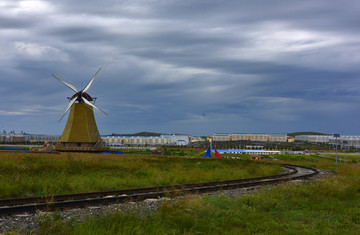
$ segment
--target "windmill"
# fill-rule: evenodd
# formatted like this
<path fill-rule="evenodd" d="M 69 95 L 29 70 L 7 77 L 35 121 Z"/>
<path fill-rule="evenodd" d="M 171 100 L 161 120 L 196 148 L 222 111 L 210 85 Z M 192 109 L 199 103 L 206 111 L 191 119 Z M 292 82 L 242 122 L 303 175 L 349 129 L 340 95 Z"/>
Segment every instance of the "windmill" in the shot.
<path fill-rule="evenodd" d="M 74 96 L 68 97 L 69 103 L 64 113 L 61 117 L 59 123 L 66 113 L 70 110 L 67 122 L 63 132 L 56 147 L 57 150 L 70 151 L 103 151 L 102 142 L 96 123 L 93 110 L 93 107 L 106 115 L 108 115 L 93 103 L 97 99 L 90 96 L 87 92 L 97 78 L 102 74 L 103 70 L 100 68 L 91 79 L 84 89 L 79 90 L 73 85 L 65 80 L 59 75 L 52 74 L 52 76 L 75 92 Z"/>

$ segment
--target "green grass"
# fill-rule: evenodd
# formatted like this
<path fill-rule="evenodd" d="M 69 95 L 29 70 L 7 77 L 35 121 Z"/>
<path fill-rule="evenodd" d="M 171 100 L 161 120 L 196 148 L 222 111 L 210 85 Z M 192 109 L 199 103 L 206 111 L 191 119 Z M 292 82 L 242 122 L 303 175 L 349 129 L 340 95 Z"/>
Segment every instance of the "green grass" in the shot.
<path fill-rule="evenodd" d="M 33 153 L 0 153 L 0 198 L 36 196 L 84 192 L 142 187 L 171 185 L 178 184 L 232 179 L 245 178 L 279 173 L 282 169 L 277 165 L 261 164 L 249 161 L 226 160 L 197 158 L 193 159 L 182 157 L 169 157 L 125 155 L 81 154 L 68 153 L 56 154 L 43 154 L 37 155 Z"/>
<path fill-rule="evenodd" d="M 165 148 L 167 147 L 159 149 L 159 151 L 165 156 L 185 156 L 198 157 L 202 157 L 204 154 L 204 150 L 183 149 L 177 148 Z M 118 150 L 122 151 L 124 154 L 147 155 L 152 155 L 153 152 L 157 152 L 153 150 L 149 150 L 129 149 L 123 149 L 119 148 Z"/>
<path fill-rule="evenodd" d="M 74 218 L 67 222 L 61 219 L 57 213 L 54 217 L 43 218 L 37 231 L 38 234 L 175 234 L 359 234 L 360 230 L 360 167 L 352 165 L 342 165 L 339 169 L 338 176 L 309 182 L 301 184 L 287 184 L 268 190 L 263 190 L 258 194 L 239 197 L 230 199 L 223 196 L 211 197 L 213 196 L 190 197 L 172 202 L 164 202 L 158 210 L 145 215 L 140 215 L 135 211 L 131 213 L 116 212 L 108 214 L 107 216 L 91 215 L 84 221 L 80 223 Z"/>
<path fill-rule="evenodd" d="M 353 154 L 349 153 L 346 154 L 346 156 L 345 155 L 344 153 L 338 153 L 338 162 L 344 162 L 345 158 L 346 157 L 346 162 L 349 163 L 359 163 L 360 161 L 360 155 Z M 333 161 L 335 161 L 336 157 L 336 154 L 324 154 L 326 155 L 321 155 L 322 157 L 330 159 Z"/>
<path fill-rule="evenodd" d="M 313 180 L 299 184 L 286 184 L 270 189 L 263 189 L 259 194 L 241 196 L 231 199 L 224 196 L 211 196 L 187 197 L 173 202 L 167 201 L 163 202 L 158 210 L 144 214 L 137 211 L 127 213 L 119 211 L 110 213 L 106 215 L 88 215 L 85 220 L 79 221 L 76 217 L 66 221 L 57 213 L 40 219 L 39 227 L 34 231 L 24 231 L 39 234 L 360 234 L 360 166 L 356 164 L 335 164 L 333 158 L 310 155 L 276 155 L 279 161 L 267 161 L 273 163 L 286 163 L 312 166 L 321 169 L 332 170 L 336 172 L 336 176 L 317 180 Z M 227 165 L 233 165 L 234 169 L 245 168 L 251 169 L 246 171 L 253 175 L 258 171 L 263 173 L 268 171 L 267 164 L 256 165 L 259 161 L 245 161 L 226 159 L 193 159 L 174 157 L 135 157 L 130 159 L 136 165 L 141 161 L 147 166 L 171 172 L 181 164 L 180 170 L 186 168 L 191 180 L 203 174 L 217 175 L 215 169 L 219 170 L 221 176 L 231 168 Z M 141 167 L 140 175 L 151 176 L 150 172 Z M 81 161 L 81 157 L 68 157 L 68 161 Z M 180 178 L 181 174 L 172 176 L 176 179 Z M 101 161 L 114 161 L 110 158 Z M 125 163 L 121 161 L 121 166 L 125 167 Z M 96 155 L 96 159 L 103 159 Z"/>
<path fill-rule="evenodd" d="M 280 155 L 275 155 L 274 157 L 279 160 L 291 161 L 295 161 L 312 162 L 331 162 L 333 163 L 332 159 L 322 158 L 321 156 L 315 155 L 304 155 L 286 154 L 278 154 Z"/>
<path fill-rule="evenodd" d="M 291 154 L 276 154 L 272 155 L 267 155 L 270 157 L 274 159 L 274 160 L 291 161 L 295 161 L 314 162 L 335 162 L 335 158 L 319 156 L 320 155 L 309 155 Z M 225 157 L 233 157 L 244 160 L 248 160 L 251 155 L 247 154 L 224 154 Z"/>

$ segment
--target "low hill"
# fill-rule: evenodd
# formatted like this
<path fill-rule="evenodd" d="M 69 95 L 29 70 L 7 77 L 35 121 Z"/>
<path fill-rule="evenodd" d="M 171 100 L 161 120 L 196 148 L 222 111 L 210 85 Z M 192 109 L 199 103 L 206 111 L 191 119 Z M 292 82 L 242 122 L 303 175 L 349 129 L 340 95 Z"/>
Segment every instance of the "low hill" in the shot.
<path fill-rule="evenodd" d="M 328 134 L 317 132 L 293 132 L 295 133 L 290 133 L 286 134 L 289 136 L 293 136 L 294 137 L 300 135 L 330 135 Z"/>
<path fill-rule="evenodd" d="M 130 134 L 120 134 L 114 133 L 111 135 L 118 136 L 158 136 L 163 135 L 159 133 L 147 132 L 138 132 L 140 133 Z"/>
<path fill-rule="evenodd" d="M 132 135 L 135 136 L 158 136 L 163 135 L 159 133 L 147 132 L 140 132 Z"/>

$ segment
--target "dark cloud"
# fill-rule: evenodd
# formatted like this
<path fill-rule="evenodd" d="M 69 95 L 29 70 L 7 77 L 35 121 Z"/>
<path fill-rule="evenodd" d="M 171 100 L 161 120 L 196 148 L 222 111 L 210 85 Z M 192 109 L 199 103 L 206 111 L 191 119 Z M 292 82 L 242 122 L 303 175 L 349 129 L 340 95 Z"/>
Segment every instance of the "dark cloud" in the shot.
<path fill-rule="evenodd" d="M 72 95 L 72 91 L 50 76 L 57 72 L 78 87 L 84 87 L 100 66 L 106 71 L 89 91 L 92 96 L 98 97 L 97 105 L 110 115 L 105 118 L 95 113 L 101 133 L 149 131 L 190 133 L 196 135 L 206 135 L 215 132 L 284 132 L 308 130 L 349 134 L 358 134 L 360 130 L 356 124 L 359 111 L 355 108 L 359 101 L 359 56 L 360 50 L 358 29 L 360 4 L 356 1 L 337 2 L 321 1 L 222 1 L 218 0 L 204 1 L 149 1 L 145 0 L 125 1 L 59 1 L 51 2 L 35 1 L 31 2 L 6 1 L 0 5 L 1 61 L 0 77 L 1 81 L 0 127 L 36 133 L 60 134 L 66 122 L 57 123 L 57 119 L 68 103 L 66 97 Z"/>
<path fill-rule="evenodd" d="M 21 29 L 27 27 L 32 27 L 34 24 L 35 23 L 28 19 L 21 19 L 13 17 L 6 17 L 0 16 L 0 29 Z"/>

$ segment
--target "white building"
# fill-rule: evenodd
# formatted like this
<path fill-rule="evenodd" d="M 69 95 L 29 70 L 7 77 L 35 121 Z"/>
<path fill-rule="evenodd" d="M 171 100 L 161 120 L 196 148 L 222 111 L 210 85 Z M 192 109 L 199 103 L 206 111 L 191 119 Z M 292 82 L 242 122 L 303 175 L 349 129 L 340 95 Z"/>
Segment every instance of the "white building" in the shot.
<path fill-rule="evenodd" d="M 43 142 L 47 141 L 52 142 L 58 142 L 60 136 L 56 135 L 50 135 L 32 134 L 25 134 L 24 137 L 26 142 Z"/>
<path fill-rule="evenodd" d="M 251 141 L 268 142 L 266 141 L 273 142 L 287 142 L 287 134 L 251 134 L 241 133 L 243 134 L 237 133 L 232 134 L 220 133 L 214 133 L 212 137 L 213 141 L 235 141 L 244 140 Z"/>
<path fill-rule="evenodd" d="M 177 134 L 174 134 L 170 135 L 162 135 L 160 136 L 166 137 L 170 137 L 171 141 L 171 144 L 174 145 L 183 145 L 181 146 L 188 145 L 190 143 L 190 139 L 191 139 L 189 135 Z"/>
<path fill-rule="evenodd" d="M 300 136 L 295 136 L 295 140 L 300 141 L 306 141 L 312 143 L 325 143 L 333 145 L 337 144 L 346 147 L 351 147 L 360 148 L 360 136 L 341 136 L 336 138 L 331 135 L 298 135 Z"/>
<path fill-rule="evenodd" d="M 335 144 L 345 147 L 351 147 L 360 148 L 360 136 L 343 136 L 336 138 L 332 136 L 329 139 L 329 144 L 333 145 L 337 145 Z"/>
<path fill-rule="evenodd" d="M 259 150 L 241 149 L 228 149 L 226 150 L 216 150 L 221 154 L 241 154 L 258 155 L 268 155 L 281 154 L 281 151 L 267 150 Z"/>
<path fill-rule="evenodd" d="M 149 136 L 105 136 L 107 137 L 102 137 L 102 139 L 105 143 L 109 145 L 113 144 L 128 145 L 135 145 L 139 146 L 146 145 L 170 145 L 171 143 L 171 139 L 167 137 Z"/>
<path fill-rule="evenodd" d="M 51 135 L 33 134 L 22 134 L 8 133 L 6 134 L 1 134 L 0 137 L 0 142 L 43 142 L 47 141 L 52 142 L 56 142 L 59 140 L 60 136 L 54 135 L 56 136 Z"/>
<path fill-rule="evenodd" d="M 330 138 L 333 136 L 329 135 L 297 135 L 299 136 L 295 136 L 295 141 L 306 141 L 312 143 L 328 143 Z"/>
<path fill-rule="evenodd" d="M 190 141 L 190 137 L 187 135 L 182 135 L 175 134 L 171 135 L 151 136 L 103 136 L 102 139 L 106 144 L 111 145 L 125 145 L 138 146 L 151 145 L 155 146 L 170 145 L 188 145 Z"/>

